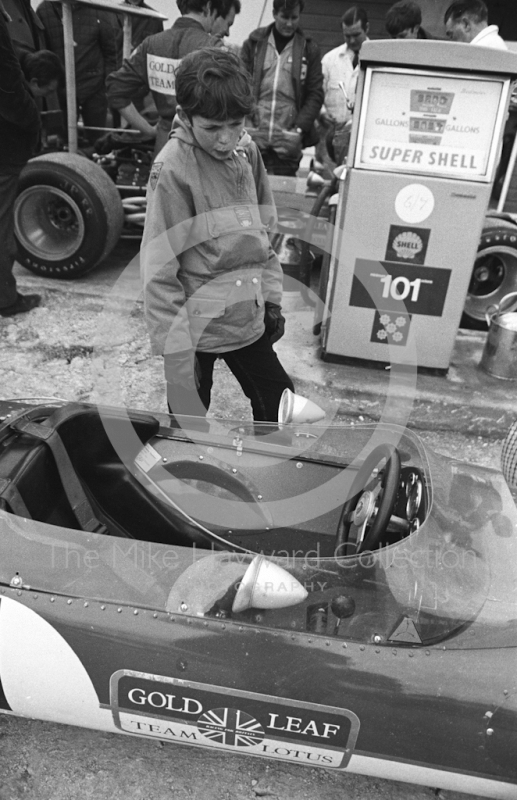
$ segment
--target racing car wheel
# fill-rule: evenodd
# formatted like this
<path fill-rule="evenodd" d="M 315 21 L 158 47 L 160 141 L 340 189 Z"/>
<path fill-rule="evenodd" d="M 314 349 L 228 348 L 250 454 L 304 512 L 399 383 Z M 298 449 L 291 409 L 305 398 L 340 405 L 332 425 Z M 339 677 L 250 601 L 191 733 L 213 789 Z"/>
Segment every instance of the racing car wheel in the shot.
<path fill-rule="evenodd" d="M 381 543 L 383 534 L 386 530 L 396 501 L 401 471 L 401 459 L 396 447 L 386 444 L 380 444 L 368 455 L 359 469 L 353 482 L 350 496 L 343 506 L 338 524 L 336 539 L 336 555 L 351 555 L 378 548 Z M 383 460 L 387 460 L 384 469 L 372 477 L 373 471 Z M 355 536 L 350 536 L 353 525 Z"/>

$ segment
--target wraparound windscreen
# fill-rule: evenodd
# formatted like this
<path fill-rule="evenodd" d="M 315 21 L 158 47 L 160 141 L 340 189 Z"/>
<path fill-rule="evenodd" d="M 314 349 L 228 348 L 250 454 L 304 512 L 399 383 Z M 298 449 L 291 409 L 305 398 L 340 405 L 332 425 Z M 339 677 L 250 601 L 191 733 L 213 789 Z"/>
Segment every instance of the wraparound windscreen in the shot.
<path fill-rule="evenodd" d="M 356 168 L 399 172 L 486 182 L 490 182 L 496 158 L 500 127 L 503 123 L 509 82 L 502 78 L 490 79 L 441 73 L 378 68 L 367 68 L 355 162 Z"/>

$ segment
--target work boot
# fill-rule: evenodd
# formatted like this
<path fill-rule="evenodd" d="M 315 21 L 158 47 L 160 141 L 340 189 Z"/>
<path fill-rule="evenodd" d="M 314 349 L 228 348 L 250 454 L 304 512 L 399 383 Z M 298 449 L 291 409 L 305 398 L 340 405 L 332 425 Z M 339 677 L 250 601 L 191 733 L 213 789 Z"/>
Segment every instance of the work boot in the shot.
<path fill-rule="evenodd" d="M 5 317 L 9 317 L 21 313 L 27 312 L 38 306 L 41 301 L 41 296 L 37 294 L 22 295 L 17 292 L 17 297 L 15 302 L 9 306 L 0 308 L 0 316 Z"/>

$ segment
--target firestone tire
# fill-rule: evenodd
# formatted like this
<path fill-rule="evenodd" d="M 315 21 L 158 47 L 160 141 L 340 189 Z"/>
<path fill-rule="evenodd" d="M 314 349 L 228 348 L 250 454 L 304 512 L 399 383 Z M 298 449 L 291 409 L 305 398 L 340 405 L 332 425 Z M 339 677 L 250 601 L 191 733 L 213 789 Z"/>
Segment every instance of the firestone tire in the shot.
<path fill-rule="evenodd" d="M 489 226 L 484 228 L 481 237 L 464 308 L 464 316 L 468 319 L 485 322 L 485 315 L 488 308 L 493 305 L 499 303 L 506 294 L 517 290 L 517 225 L 504 220 L 490 219 Z"/>
<path fill-rule="evenodd" d="M 82 156 L 68 153 L 50 153 L 32 159 L 21 173 L 15 207 L 15 232 L 18 248 L 18 261 L 30 271 L 44 277 L 71 279 L 78 278 L 95 268 L 109 253 L 117 242 L 123 226 L 124 216 L 120 195 L 114 183 L 99 165 Z"/>

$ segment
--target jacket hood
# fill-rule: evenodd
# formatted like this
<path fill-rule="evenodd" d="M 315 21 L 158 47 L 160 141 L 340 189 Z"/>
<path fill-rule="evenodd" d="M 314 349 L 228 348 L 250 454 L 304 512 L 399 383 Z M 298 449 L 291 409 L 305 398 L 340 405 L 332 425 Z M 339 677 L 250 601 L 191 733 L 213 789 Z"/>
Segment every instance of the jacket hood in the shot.
<path fill-rule="evenodd" d="M 250 39 L 254 41 L 260 41 L 268 38 L 273 28 L 274 24 L 273 22 L 268 26 L 263 27 L 253 30 L 249 36 Z M 311 41 L 311 36 L 304 33 L 301 28 L 297 28 L 294 35 L 295 37 L 298 35 L 305 39 L 307 41 Z"/>
<path fill-rule="evenodd" d="M 169 138 L 175 138 L 193 146 L 199 147 L 192 133 L 191 129 L 181 118 L 177 112 L 174 117 Z"/>

